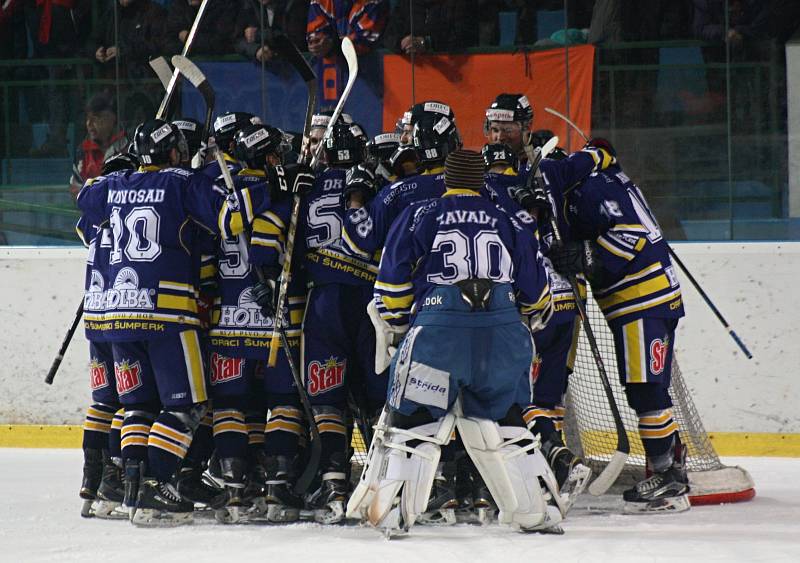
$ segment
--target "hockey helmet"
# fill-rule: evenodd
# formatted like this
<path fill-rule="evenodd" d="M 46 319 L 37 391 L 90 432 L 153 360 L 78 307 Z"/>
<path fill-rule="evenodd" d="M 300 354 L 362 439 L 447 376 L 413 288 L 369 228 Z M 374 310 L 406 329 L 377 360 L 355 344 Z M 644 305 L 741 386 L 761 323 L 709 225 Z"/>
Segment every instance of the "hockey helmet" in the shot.
<path fill-rule="evenodd" d="M 525 129 L 529 126 L 533 119 L 533 109 L 527 97 L 523 94 L 516 94 L 503 93 L 498 95 L 486 110 L 485 114 L 486 118 L 484 127 L 486 132 L 488 132 L 489 124 L 494 121 L 505 122 L 519 122 L 522 128 Z"/>
<path fill-rule="evenodd" d="M 174 124 L 158 119 L 154 119 L 143 122 L 135 129 L 132 151 L 143 165 L 158 165 L 170 163 L 170 151 L 177 148 L 179 156 L 179 162 L 183 162 L 189 159 L 189 153 L 186 140 L 180 129 Z"/>
<path fill-rule="evenodd" d="M 197 120 L 190 118 L 180 118 L 172 121 L 182 132 L 187 142 L 189 153 L 192 155 L 196 154 L 200 148 L 201 144 L 207 142 L 207 139 L 203 139 L 203 125 Z"/>
<path fill-rule="evenodd" d="M 323 147 L 326 155 L 326 160 L 329 166 L 337 167 L 346 165 L 350 166 L 359 163 L 363 161 L 367 138 L 363 130 L 359 124 L 355 123 L 346 123 L 340 119 L 333 127 L 329 135 L 325 138 Z"/>
<path fill-rule="evenodd" d="M 217 146 L 225 152 L 228 152 L 237 132 L 248 125 L 257 124 L 261 124 L 261 119 L 253 114 L 246 112 L 228 112 L 216 118 L 213 124 L 213 135 Z"/>
<path fill-rule="evenodd" d="M 443 163 L 448 153 L 462 146 L 461 138 L 453 118 L 443 113 L 426 111 L 416 119 L 412 135 L 414 148 L 416 149 L 417 157 L 420 162 L 425 164 L 434 163 Z"/>
<path fill-rule="evenodd" d="M 277 156 L 282 161 L 283 156 L 287 150 L 287 143 L 282 132 L 274 127 L 262 124 L 254 124 L 245 127 L 238 131 L 235 137 L 234 156 L 249 168 L 254 169 L 266 169 L 268 155 L 272 154 Z"/>
<path fill-rule="evenodd" d="M 140 164 L 138 158 L 133 154 L 129 152 L 123 152 L 111 156 L 104 161 L 102 171 L 102 175 L 106 175 L 115 172 L 127 170 L 134 170 L 138 168 Z"/>
<path fill-rule="evenodd" d="M 492 143 L 484 145 L 482 149 L 482 154 L 485 164 L 486 170 L 497 164 L 504 164 L 516 169 L 518 164 L 517 157 L 508 145 L 501 143 Z"/>

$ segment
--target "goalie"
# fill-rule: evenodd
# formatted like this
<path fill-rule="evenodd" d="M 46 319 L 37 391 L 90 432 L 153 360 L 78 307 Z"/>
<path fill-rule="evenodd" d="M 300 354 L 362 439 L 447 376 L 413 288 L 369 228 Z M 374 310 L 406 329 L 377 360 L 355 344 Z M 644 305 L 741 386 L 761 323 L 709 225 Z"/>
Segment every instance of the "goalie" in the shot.
<path fill-rule="evenodd" d="M 532 232 L 478 193 L 483 185 L 484 162 L 479 152 L 456 150 L 447 157 L 445 171 L 446 192 L 443 197 L 414 204 L 400 215 L 388 235 L 370 309 L 378 340 L 377 371 L 389 364 L 389 347 L 403 340 L 391 364 L 387 406 L 379 422 L 360 481 L 348 504 L 348 517 L 364 519 L 390 536 L 407 531 L 426 510 L 443 449 L 456 430 L 499 507 L 499 521 L 525 531 L 559 531 L 563 503 L 553 474 L 539 450 L 539 442 L 525 426 L 519 405 L 531 400 L 528 372 L 534 351 L 529 328 L 540 329 L 552 312 L 548 279 Z"/>

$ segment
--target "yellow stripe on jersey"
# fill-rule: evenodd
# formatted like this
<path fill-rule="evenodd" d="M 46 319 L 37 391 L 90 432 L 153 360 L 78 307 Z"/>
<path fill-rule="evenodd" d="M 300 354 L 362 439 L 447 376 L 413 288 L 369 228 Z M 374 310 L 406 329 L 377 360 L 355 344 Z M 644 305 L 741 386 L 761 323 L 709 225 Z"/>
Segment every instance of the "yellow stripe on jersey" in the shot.
<path fill-rule="evenodd" d="M 369 259 L 370 257 L 369 253 L 360 248 L 349 236 L 346 229 L 342 229 L 341 233 L 346 244 L 351 251 L 365 259 Z"/>
<path fill-rule="evenodd" d="M 271 240 L 267 240 L 261 239 L 257 237 L 251 237 L 251 244 L 257 246 L 261 246 L 270 248 L 274 248 L 276 251 L 281 252 L 283 251 L 282 247 L 279 241 Z"/>
<path fill-rule="evenodd" d="M 196 314 L 198 310 L 196 301 L 192 295 L 192 297 L 184 296 L 176 296 L 162 293 L 158 295 L 157 302 L 157 307 L 161 309 L 173 309 L 189 311 Z"/>
<path fill-rule="evenodd" d="M 627 383 L 647 383 L 647 372 L 645 364 L 646 357 L 644 347 L 644 329 L 642 319 L 623 325 L 625 362 L 625 377 Z"/>
<path fill-rule="evenodd" d="M 184 291 L 193 294 L 196 290 L 193 285 L 179 282 L 171 281 L 159 281 L 159 289 L 165 289 L 177 291 Z"/>
<path fill-rule="evenodd" d="M 268 218 L 275 224 L 283 231 L 286 231 L 286 226 L 282 219 L 276 214 L 270 211 L 265 211 L 262 215 Z"/>
<path fill-rule="evenodd" d="M 278 236 L 283 241 L 283 232 L 282 228 L 258 216 L 253 223 L 253 234 L 270 234 Z"/>
<path fill-rule="evenodd" d="M 404 292 L 413 289 L 413 284 L 409 282 L 410 283 L 396 284 L 392 284 L 385 282 L 381 281 L 377 281 L 374 286 L 375 290 L 376 289 L 393 292 Z"/>
<path fill-rule="evenodd" d="M 207 397 L 203 364 L 199 340 L 197 332 L 193 330 L 180 332 L 181 343 L 184 353 L 184 358 L 193 401 L 195 403 L 206 401 Z"/>
<path fill-rule="evenodd" d="M 386 295 L 382 295 L 381 298 L 386 307 L 395 310 L 401 309 L 402 310 L 408 310 L 413 302 L 414 296 L 412 295 L 408 295 L 400 297 L 390 297 Z"/>
<path fill-rule="evenodd" d="M 660 262 L 656 262 L 639 271 L 625 276 L 620 280 L 612 285 L 593 292 L 595 295 L 601 297 L 610 293 L 616 288 L 635 280 L 643 278 L 663 268 Z"/>
<path fill-rule="evenodd" d="M 200 270 L 200 275 L 201 279 L 206 279 L 213 278 L 216 274 L 216 266 L 212 264 L 208 265 L 203 265 Z"/>
<path fill-rule="evenodd" d="M 647 296 L 669 288 L 670 284 L 665 274 L 662 274 L 654 278 L 631 286 L 613 293 L 605 297 L 598 297 L 597 301 L 602 310 L 606 310 L 615 306 L 635 300 L 635 299 Z"/>
<path fill-rule="evenodd" d="M 661 297 L 650 300 L 628 307 L 624 307 L 606 315 L 606 320 L 611 321 L 624 315 L 633 313 L 657 306 L 672 300 L 675 299 L 680 299 L 681 295 L 680 289 L 677 289 Z"/>
<path fill-rule="evenodd" d="M 634 259 L 634 254 L 628 252 L 624 252 L 608 242 L 602 235 L 596 239 L 598 244 L 609 252 L 615 255 L 625 259 L 629 261 Z"/>

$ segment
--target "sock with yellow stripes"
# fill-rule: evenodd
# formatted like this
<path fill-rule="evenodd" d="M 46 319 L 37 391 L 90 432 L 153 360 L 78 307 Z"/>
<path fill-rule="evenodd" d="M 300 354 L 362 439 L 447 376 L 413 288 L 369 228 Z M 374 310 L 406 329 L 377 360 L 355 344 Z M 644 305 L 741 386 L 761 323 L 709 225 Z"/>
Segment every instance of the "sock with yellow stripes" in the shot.
<path fill-rule="evenodd" d="M 214 444 L 212 427 L 213 423 L 212 412 L 208 411 L 193 434 L 192 443 L 184 461 L 184 465 L 190 464 L 197 467 L 200 467 L 209 460 L 214 450 Z"/>
<path fill-rule="evenodd" d="M 83 450 L 89 449 L 102 450 L 108 449 L 109 439 L 109 434 L 114 416 L 117 409 L 116 405 L 108 405 L 100 403 L 93 403 L 87 410 L 83 427 Z"/>
<path fill-rule="evenodd" d="M 248 459 L 252 461 L 258 459 L 259 453 L 264 450 L 265 440 L 265 429 L 267 416 L 265 412 L 253 410 L 248 410 L 245 414 L 245 422 L 247 433 L 247 441 Z"/>
<path fill-rule="evenodd" d="M 552 405 L 532 404 L 523 409 L 523 418 L 528 429 L 534 434 L 539 434 L 543 443 L 555 434 L 560 435 L 563 425 L 563 421 L 565 409 L 563 405 Z"/>
<path fill-rule="evenodd" d="M 141 405 L 126 406 L 123 423 L 121 429 L 121 453 L 123 460 L 134 460 L 138 462 L 147 460 L 147 447 L 150 428 L 156 417 L 156 412 L 153 406 Z"/>
<path fill-rule="evenodd" d="M 264 450 L 267 455 L 279 455 L 293 459 L 298 453 L 300 439 L 305 436 L 306 429 L 302 413 L 298 407 L 291 405 L 281 405 L 271 408 L 265 432 L 266 439 L 264 445 Z"/>
<path fill-rule="evenodd" d="M 672 409 L 657 410 L 639 414 L 639 432 L 645 451 L 648 468 L 655 472 L 664 472 L 673 464 L 675 439 L 678 433 L 678 426 L 673 417 Z"/>
<path fill-rule="evenodd" d="M 178 411 L 162 411 L 158 416 L 151 427 L 148 442 L 148 475 L 161 482 L 169 482 L 172 478 L 188 451 L 192 441 L 193 433 L 189 414 Z"/>
<path fill-rule="evenodd" d="M 324 473 L 331 464 L 332 459 L 337 452 L 346 452 L 346 429 L 344 423 L 343 411 L 333 406 L 315 406 L 312 408 L 314 416 L 319 431 L 321 444 L 320 469 Z"/>
<path fill-rule="evenodd" d="M 110 458 L 121 458 L 121 430 L 124 419 L 124 408 L 119 408 L 114 415 L 108 437 L 108 447 Z"/>

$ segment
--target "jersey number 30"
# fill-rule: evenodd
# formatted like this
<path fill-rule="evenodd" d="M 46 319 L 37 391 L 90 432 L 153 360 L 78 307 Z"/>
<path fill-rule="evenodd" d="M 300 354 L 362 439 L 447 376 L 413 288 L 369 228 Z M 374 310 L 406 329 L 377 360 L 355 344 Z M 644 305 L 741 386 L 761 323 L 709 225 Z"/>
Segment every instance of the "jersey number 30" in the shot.
<path fill-rule="evenodd" d="M 430 283 L 448 285 L 461 280 L 472 278 L 489 279 L 498 282 L 507 282 L 512 280 L 513 264 L 510 254 L 497 233 L 493 231 L 479 231 L 475 236 L 470 237 L 458 230 L 438 232 L 431 249 L 432 254 L 441 253 L 442 267 L 440 272 L 429 274 L 427 278 Z"/>

